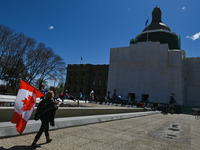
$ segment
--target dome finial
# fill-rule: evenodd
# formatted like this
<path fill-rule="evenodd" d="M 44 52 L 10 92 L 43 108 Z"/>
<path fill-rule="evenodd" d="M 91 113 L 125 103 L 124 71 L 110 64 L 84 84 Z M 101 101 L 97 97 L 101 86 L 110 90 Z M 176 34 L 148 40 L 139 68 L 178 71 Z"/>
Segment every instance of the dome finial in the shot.
<path fill-rule="evenodd" d="M 162 12 L 161 11 L 159 7 L 157 6 L 156 6 L 153 11 L 152 14 L 152 22 L 162 22 L 161 19 Z"/>
<path fill-rule="evenodd" d="M 156 7 L 153 9 L 152 14 L 152 20 L 150 25 L 143 30 L 143 32 L 149 30 L 161 29 L 170 31 L 170 28 L 162 22 L 162 18 L 160 17 L 162 17 L 162 13 L 160 8 L 159 8 L 157 4 Z"/>

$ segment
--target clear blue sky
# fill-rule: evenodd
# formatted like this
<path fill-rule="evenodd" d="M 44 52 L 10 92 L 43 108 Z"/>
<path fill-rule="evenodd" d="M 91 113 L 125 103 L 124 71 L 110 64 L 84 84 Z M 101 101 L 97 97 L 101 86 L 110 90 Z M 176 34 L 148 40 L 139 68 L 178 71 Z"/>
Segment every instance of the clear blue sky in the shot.
<path fill-rule="evenodd" d="M 162 12 L 162 22 L 169 26 L 171 30 L 181 36 L 181 48 L 186 51 L 188 57 L 200 57 L 200 21 L 199 17 L 200 13 L 200 0 L 0 0 L 0 24 L 8 26 L 18 32 L 22 32 L 27 36 L 35 39 L 37 43 L 41 42 L 52 48 L 56 54 L 60 55 L 65 60 L 66 64 L 80 64 L 80 62 L 84 64 L 88 63 L 93 64 L 109 64 L 110 48 L 117 47 L 124 47 L 129 46 L 130 39 L 135 38 L 145 27 L 145 23 L 148 17 L 151 23 L 152 12 L 156 5 L 158 5 Z M 82 56 L 83 60 L 81 62 L 80 60 Z"/>

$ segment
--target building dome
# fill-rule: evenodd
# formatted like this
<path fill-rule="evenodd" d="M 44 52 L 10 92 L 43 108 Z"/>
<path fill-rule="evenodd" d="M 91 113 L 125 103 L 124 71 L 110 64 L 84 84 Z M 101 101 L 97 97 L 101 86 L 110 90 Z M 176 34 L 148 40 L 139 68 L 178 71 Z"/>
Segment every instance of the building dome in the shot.
<path fill-rule="evenodd" d="M 143 30 L 144 33 L 144 31 L 153 30 L 159 29 L 171 31 L 169 27 L 165 24 L 161 22 L 154 22 L 156 23 L 152 23 Z"/>
<path fill-rule="evenodd" d="M 144 29 L 143 32 L 149 30 L 161 29 L 171 31 L 169 27 L 165 24 L 163 23 L 161 19 L 162 13 L 159 7 L 157 6 L 156 6 L 153 11 L 152 14 L 152 20 L 151 24 Z"/>
<path fill-rule="evenodd" d="M 173 49 L 180 49 L 180 36 L 179 36 L 175 33 L 171 31 L 169 27 L 165 24 L 163 23 L 161 19 L 162 13 L 159 7 L 157 6 L 156 6 L 153 11 L 152 14 L 152 19 L 151 24 L 144 29 L 135 39 L 131 39 L 130 42 L 130 44 L 134 44 L 138 42 L 143 42 L 150 41 L 154 42 L 157 41 L 161 43 L 162 44 L 168 44 L 170 50 Z"/>

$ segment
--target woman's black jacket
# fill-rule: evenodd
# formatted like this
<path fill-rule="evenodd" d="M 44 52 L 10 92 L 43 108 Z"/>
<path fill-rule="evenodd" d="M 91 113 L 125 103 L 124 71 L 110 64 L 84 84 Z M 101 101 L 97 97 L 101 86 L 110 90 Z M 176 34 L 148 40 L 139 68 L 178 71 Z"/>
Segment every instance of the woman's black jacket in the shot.
<path fill-rule="evenodd" d="M 55 115 L 55 111 L 59 108 L 58 107 L 55 102 L 51 99 L 43 99 L 39 104 L 37 108 L 36 113 L 34 119 L 36 120 L 41 119 L 41 121 L 45 121 L 49 122 L 53 120 L 54 120 Z"/>

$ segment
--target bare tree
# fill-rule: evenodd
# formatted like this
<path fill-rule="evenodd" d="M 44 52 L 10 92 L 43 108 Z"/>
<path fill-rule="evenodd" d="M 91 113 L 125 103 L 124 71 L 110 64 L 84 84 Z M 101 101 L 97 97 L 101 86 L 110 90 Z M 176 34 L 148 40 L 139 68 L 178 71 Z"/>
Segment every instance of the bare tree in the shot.
<path fill-rule="evenodd" d="M 54 53 L 52 49 L 48 47 L 47 47 L 44 52 L 47 52 L 43 55 L 42 59 L 42 63 L 43 61 L 41 68 L 40 67 L 40 72 L 37 76 L 37 78 L 40 78 L 39 90 L 40 88 L 41 90 L 42 84 L 45 80 L 48 80 L 52 78 L 53 76 L 53 78 L 57 78 L 62 79 L 62 78 L 65 74 L 66 66 L 65 68 L 65 63 L 64 63 L 62 58 Z"/>
<path fill-rule="evenodd" d="M 29 76 L 26 78 L 28 82 L 32 82 L 35 78 L 37 78 L 39 82 L 38 87 L 40 90 L 45 80 L 48 80 L 52 78 L 63 78 L 63 77 L 65 74 L 65 64 L 60 56 L 56 55 L 51 48 L 47 47 L 42 43 L 39 43 L 36 49 L 34 50 L 32 50 L 27 53 L 27 57 L 29 61 L 28 64 L 30 64 L 28 68 L 28 72 Z"/>
<path fill-rule="evenodd" d="M 0 78 L 9 81 L 13 86 L 14 87 L 16 85 L 17 81 L 17 79 L 22 78 L 26 69 L 26 67 L 24 64 L 24 55 L 26 52 L 28 50 L 34 47 L 35 42 L 33 39 L 29 38 L 27 38 L 24 34 L 20 33 L 15 33 L 7 27 L 1 25 L 0 28 L 1 33 L 0 40 L 1 41 L 0 46 L 0 50 L 1 58 L 0 63 L 1 61 L 0 72 Z"/>
<path fill-rule="evenodd" d="M 48 80 L 53 77 L 54 78 L 64 79 L 65 73 L 65 64 L 63 60 L 60 56 L 56 55 L 50 47 L 46 47 L 44 43 L 40 43 L 35 47 L 35 40 L 31 38 L 27 37 L 21 33 L 16 33 L 12 30 L 6 26 L 0 25 L 0 79 L 6 80 L 10 82 L 14 88 L 21 78 L 31 83 L 32 83 L 36 77 L 38 80 L 38 88 L 42 90 L 42 85 Z"/>

